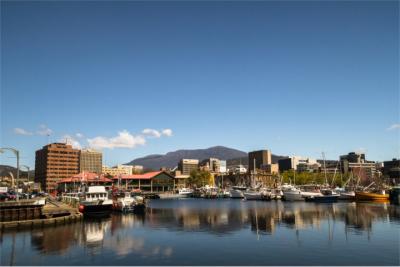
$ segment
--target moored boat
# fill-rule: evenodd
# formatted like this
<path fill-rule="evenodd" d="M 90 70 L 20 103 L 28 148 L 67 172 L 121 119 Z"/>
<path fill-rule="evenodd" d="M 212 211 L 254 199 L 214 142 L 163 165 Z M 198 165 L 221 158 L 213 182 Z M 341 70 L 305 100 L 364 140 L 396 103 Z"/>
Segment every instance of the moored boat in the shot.
<path fill-rule="evenodd" d="M 133 196 L 128 192 L 124 193 L 123 192 L 116 194 L 113 198 L 113 208 L 115 211 L 126 212 L 140 213 L 144 213 L 146 208 L 145 204 L 144 199 L 143 197 L 138 195 L 134 196 Z"/>
<path fill-rule="evenodd" d="M 189 188 L 181 188 L 180 190 L 179 188 L 178 194 L 182 197 L 191 197 L 193 194 L 193 190 Z"/>
<path fill-rule="evenodd" d="M 386 202 L 384 201 L 389 201 L 389 194 L 385 194 L 387 193 L 383 190 L 382 191 L 378 193 L 368 192 L 355 192 L 355 199 L 359 201 L 381 201 Z"/>
<path fill-rule="evenodd" d="M 283 199 L 286 201 L 303 201 L 304 199 L 302 195 L 302 191 L 296 188 L 292 187 L 288 189 L 284 191 L 283 192 Z"/>
<path fill-rule="evenodd" d="M 248 187 L 240 186 L 234 186 L 230 189 L 229 194 L 230 192 L 230 197 L 233 198 L 244 198 L 244 194 L 243 193 L 247 188 Z"/>
<path fill-rule="evenodd" d="M 309 196 L 304 199 L 307 201 L 308 201 L 320 203 L 330 203 L 337 202 L 338 198 L 339 198 L 339 194 L 329 189 L 324 189 L 326 190 L 321 190 L 321 194 L 319 195 Z"/>
<path fill-rule="evenodd" d="M 250 191 L 245 191 L 244 190 L 243 195 L 246 200 L 261 200 L 263 199 L 262 192 L 253 190 L 248 190 Z"/>
<path fill-rule="evenodd" d="M 106 191 L 104 186 L 89 186 L 88 191 L 83 194 L 83 198 L 80 202 L 79 207 L 79 211 L 86 217 L 105 217 L 110 215 L 112 211 L 113 204 L 112 200 L 108 198 L 108 192 Z"/>

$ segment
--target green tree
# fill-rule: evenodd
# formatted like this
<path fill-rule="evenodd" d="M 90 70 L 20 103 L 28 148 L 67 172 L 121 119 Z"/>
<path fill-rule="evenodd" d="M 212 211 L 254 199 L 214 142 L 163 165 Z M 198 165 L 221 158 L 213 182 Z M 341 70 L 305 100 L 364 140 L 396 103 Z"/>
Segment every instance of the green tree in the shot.
<path fill-rule="evenodd" d="M 209 183 L 209 182 L 211 178 L 211 173 L 207 171 L 199 170 L 193 170 L 192 172 L 191 170 L 190 176 L 188 179 L 189 184 L 193 187 L 200 187 L 204 186 Z"/>

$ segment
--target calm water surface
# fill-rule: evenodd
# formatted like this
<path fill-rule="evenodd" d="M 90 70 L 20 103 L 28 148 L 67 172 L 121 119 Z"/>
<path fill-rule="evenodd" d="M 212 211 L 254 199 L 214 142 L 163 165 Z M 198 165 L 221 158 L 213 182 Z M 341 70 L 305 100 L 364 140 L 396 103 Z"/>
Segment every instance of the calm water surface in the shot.
<path fill-rule="evenodd" d="M 0 265 L 400 265 L 399 257 L 400 207 L 388 204 L 352 203 L 319 204 L 302 202 L 290 203 L 277 201 L 265 202 L 255 202 L 235 200 L 180 199 L 182 200 L 150 200 L 148 212 L 145 216 L 115 214 L 111 218 L 98 221 L 86 221 L 68 225 L 0 234 Z"/>

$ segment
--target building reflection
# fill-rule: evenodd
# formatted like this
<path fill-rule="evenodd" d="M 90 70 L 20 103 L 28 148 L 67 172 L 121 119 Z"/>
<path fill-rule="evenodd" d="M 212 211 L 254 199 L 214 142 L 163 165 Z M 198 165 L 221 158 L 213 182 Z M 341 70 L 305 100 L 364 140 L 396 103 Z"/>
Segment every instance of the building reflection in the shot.
<path fill-rule="evenodd" d="M 198 231 L 207 232 L 211 234 L 229 234 L 246 227 L 250 225 L 251 231 L 255 231 L 260 234 L 273 234 L 277 227 L 285 227 L 291 229 L 298 230 L 310 228 L 320 228 L 322 224 L 328 221 L 333 222 L 343 222 L 348 231 L 371 231 L 372 226 L 374 221 L 400 221 L 399 208 L 388 204 L 352 203 L 314 204 L 301 202 L 297 203 L 273 202 L 267 204 L 264 202 L 254 202 L 241 209 L 235 209 L 212 207 L 205 209 L 195 210 L 184 207 L 180 209 L 164 209 L 154 208 L 150 209 L 143 222 L 146 227 L 155 228 L 164 228 L 173 231 Z"/>
<path fill-rule="evenodd" d="M 90 256 L 109 251 L 120 257 L 133 253 L 146 256 L 170 257 L 174 252 L 172 246 L 168 245 L 152 244 L 146 235 L 157 229 L 172 232 L 201 232 L 213 235 L 229 235 L 239 231 L 249 231 L 258 235 L 272 235 L 280 228 L 294 230 L 298 236 L 300 230 L 310 228 L 319 228 L 339 222 L 344 226 L 345 233 L 362 234 L 373 232 L 373 225 L 378 222 L 395 222 L 400 224 L 400 208 L 389 204 L 351 203 L 318 204 L 310 203 L 287 203 L 278 201 L 264 202 L 241 202 L 227 201 L 227 205 L 209 205 L 205 207 L 196 209 L 190 206 L 183 205 L 171 208 L 159 207 L 150 205 L 146 214 L 142 216 L 130 214 L 115 214 L 109 219 L 93 221 L 84 221 L 73 224 L 33 230 L 31 234 L 31 246 L 42 253 L 47 254 L 66 254 L 71 247 L 81 246 L 86 256 Z M 0 246 L 12 247 L 13 238 L 1 236 Z M 334 236 L 329 229 L 329 237 Z M 5 237 L 8 242 L 3 242 Z"/>

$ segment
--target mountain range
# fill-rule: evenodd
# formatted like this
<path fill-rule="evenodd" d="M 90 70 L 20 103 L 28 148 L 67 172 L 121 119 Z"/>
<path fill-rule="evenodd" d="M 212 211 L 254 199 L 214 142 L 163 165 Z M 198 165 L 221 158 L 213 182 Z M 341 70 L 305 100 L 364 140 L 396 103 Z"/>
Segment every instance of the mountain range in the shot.
<path fill-rule="evenodd" d="M 128 165 L 142 165 L 146 169 L 157 170 L 163 167 L 173 168 L 177 165 L 180 160 L 184 158 L 189 159 L 197 159 L 201 161 L 208 158 L 217 158 L 221 160 L 227 160 L 227 165 L 235 165 L 239 164 L 248 165 L 248 157 L 246 152 L 235 149 L 222 146 L 215 146 L 205 149 L 183 150 L 179 150 L 167 153 L 163 155 L 161 154 L 156 154 L 150 155 L 140 158 L 135 159 L 125 164 Z M 272 155 L 272 162 L 276 164 L 279 159 L 286 157 L 282 156 Z"/>

